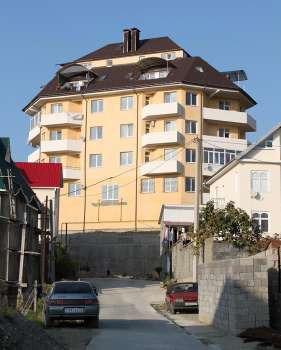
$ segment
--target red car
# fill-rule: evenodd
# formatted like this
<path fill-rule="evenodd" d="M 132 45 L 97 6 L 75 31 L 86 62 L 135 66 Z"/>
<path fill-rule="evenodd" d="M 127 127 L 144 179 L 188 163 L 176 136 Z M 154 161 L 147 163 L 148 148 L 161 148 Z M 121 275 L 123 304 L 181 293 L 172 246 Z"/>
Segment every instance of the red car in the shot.
<path fill-rule="evenodd" d="M 192 309 L 198 309 L 198 284 L 193 282 L 186 282 L 184 283 L 177 283 L 172 285 L 167 288 L 166 297 L 165 301 L 167 310 L 174 314 L 179 310 Z"/>

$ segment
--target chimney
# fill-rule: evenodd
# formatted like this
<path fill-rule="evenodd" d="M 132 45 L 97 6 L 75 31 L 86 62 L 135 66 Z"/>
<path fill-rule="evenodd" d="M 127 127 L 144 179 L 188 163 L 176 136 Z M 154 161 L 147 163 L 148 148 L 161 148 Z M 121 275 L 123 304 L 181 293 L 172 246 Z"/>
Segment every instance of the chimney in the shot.
<path fill-rule="evenodd" d="M 131 50 L 131 31 L 128 29 L 124 29 L 123 32 L 123 52 L 124 54 L 130 52 Z"/>
<path fill-rule="evenodd" d="M 137 28 L 131 28 L 131 52 L 135 52 L 139 48 L 139 44 L 140 30 Z"/>

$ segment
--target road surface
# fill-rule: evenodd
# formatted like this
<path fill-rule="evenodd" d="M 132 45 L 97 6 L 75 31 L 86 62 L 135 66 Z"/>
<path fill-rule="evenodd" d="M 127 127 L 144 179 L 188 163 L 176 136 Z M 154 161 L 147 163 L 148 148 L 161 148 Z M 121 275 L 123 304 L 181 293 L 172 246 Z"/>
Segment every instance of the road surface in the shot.
<path fill-rule="evenodd" d="M 164 297 L 164 292 L 160 288 L 158 282 L 144 281 L 121 278 L 112 278 L 91 280 L 100 290 L 99 298 L 101 303 L 100 328 L 93 331 L 91 339 L 87 346 L 86 350 L 158 350 L 207 350 L 208 348 L 196 339 L 155 311 L 150 305 L 150 303 L 162 301 Z"/>

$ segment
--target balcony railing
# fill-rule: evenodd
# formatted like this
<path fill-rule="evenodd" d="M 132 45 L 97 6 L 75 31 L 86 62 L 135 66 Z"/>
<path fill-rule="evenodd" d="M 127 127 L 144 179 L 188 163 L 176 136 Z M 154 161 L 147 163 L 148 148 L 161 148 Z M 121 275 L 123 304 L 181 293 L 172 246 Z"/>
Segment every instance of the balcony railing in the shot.
<path fill-rule="evenodd" d="M 151 175 L 170 174 L 177 174 L 181 173 L 183 169 L 183 165 L 177 160 L 173 159 L 169 160 L 158 160 L 144 163 L 141 167 L 141 174 L 142 176 L 147 175 Z"/>
<path fill-rule="evenodd" d="M 28 155 L 28 162 L 38 162 L 40 158 L 40 150 L 39 148 L 35 150 L 35 151 Z"/>
<path fill-rule="evenodd" d="M 183 108 L 179 103 L 175 102 L 171 103 L 151 104 L 149 104 L 143 107 L 142 114 L 142 119 L 145 120 L 153 119 L 172 116 L 178 117 L 183 115 Z"/>
<path fill-rule="evenodd" d="M 77 167 L 63 166 L 63 178 L 66 179 L 76 179 L 76 180 L 80 179 L 81 175 L 81 171 L 79 167 Z"/>
<path fill-rule="evenodd" d="M 182 134 L 176 131 L 168 131 L 164 132 L 154 132 L 148 133 L 142 136 L 142 147 L 147 147 L 161 145 L 166 145 L 170 144 L 171 145 L 182 144 L 184 141 Z"/>
<path fill-rule="evenodd" d="M 220 122 L 233 123 L 238 124 L 244 127 L 246 132 L 247 131 L 256 131 L 256 120 L 246 112 L 241 112 L 230 110 L 224 110 L 212 108 L 208 108 L 204 107 L 203 110 L 203 119 L 213 121 Z"/>
<path fill-rule="evenodd" d="M 70 125 L 74 127 L 80 127 L 82 124 L 83 117 L 81 113 L 61 112 L 62 113 L 58 113 L 46 114 L 41 116 L 41 125 L 44 126 L 55 126 L 66 125 Z"/>
<path fill-rule="evenodd" d="M 229 150 L 244 151 L 248 146 L 248 141 L 245 139 L 228 138 L 215 136 L 207 135 L 203 135 L 203 147 L 210 148 L 231 149 Z"/>
<path fill-rule="evenodd" d="M 82 148 L 82 141 L 80 140 L 72 140 L 66 139 L 68 140 L 54 140 L 42 141 L 41 144 L 41 152 L 44 153 L 69 152 L 70 153 L 80 153 Z"/>

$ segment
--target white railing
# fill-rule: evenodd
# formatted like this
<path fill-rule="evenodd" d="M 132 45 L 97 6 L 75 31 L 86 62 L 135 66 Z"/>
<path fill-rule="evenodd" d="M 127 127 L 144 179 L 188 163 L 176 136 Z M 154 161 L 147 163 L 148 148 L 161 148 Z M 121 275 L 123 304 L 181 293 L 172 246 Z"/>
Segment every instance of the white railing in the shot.
<path fill-rule="evenodd" d="M 63 168 L 63 178 L 66 179 L 80 179 L 81 175 L 81 171 L 79 167 L 75 167 L 65 166 Z"/>
<path fill-rule="evenodd" d="M 183 143 L 183 137 L 179 132 L 175 131 L 167 131 L 165 132 L 154 132 L 148 133 L 142 136 L 142 147 L 145 147 L 153 145 L 175 144 L 179 144 Z"/>
<path fill-rule="evenodd" d="M 80 140 L 71 140 L 67 139 L 65 140 L 52 140 L 42 141 L 41 144 L 41 151 L 42 153 L 63 152 L 67 152 L 80 153 L 82 148 L 82 141 Z"/>
<path fill-rule="evenodd" d="M 144 163 L 141 167 L 141 174 L 142 176 L 146 175 L 169 174 L 176 174 L 181 173 L 183 168 L 182 164 L 178 161 L 174 159 L 170 159 L 172 160 L 160 160 L 148 162 Z"/>
<path fill-rule="evenodd" d="M 143 107 L 142 114 L 142 119 L 152 119 L 170 116 L 179 116 L 183 115 L 183 109 L 181 105 L 177 102 L 173 102 L 171 103 L 151 104 L 149 104 Z"/>

